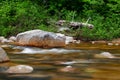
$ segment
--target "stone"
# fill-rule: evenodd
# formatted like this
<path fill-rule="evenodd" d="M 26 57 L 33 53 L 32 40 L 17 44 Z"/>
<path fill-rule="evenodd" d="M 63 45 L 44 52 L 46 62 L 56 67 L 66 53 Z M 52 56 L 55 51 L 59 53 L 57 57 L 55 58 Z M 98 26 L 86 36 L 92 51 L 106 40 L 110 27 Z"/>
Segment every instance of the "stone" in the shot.
<path fill-rule="evenodd" d="M 3 36 L 0 36 L 0 42 L 5 39 Z"/>
<path fill-rule="evenodd" d="M 88 27 L 89 29 L 93 29 L 94 25 L 86 23 L 78 22 L 70 22 L 69 26 L 70 24 L 70 28 L 71 27 L 74 29 L 76 29 L 84 27 Z"/>
<path fill-rule="evenodd" d="M 107 42 L 103 40 L 99 41 L 91 41 L 92 44 L 106 44 Z"/>
<path fill-rule="evenodd" d="M 112 43 L 108 43 L 109 46 L 112 46 L 114 44 Z"/>
<path fill-rule="evenodd" d="M 70 31 L 70 28 L 66 27 L 60 27 L 59 29 L 58 27 L 58 32 L 65 32 L 66 30 L 66 32 Z"/>
<path fill-rule="evenodd" d="M 57 25 L 61 26 L 65 25 L 63 24 L 66 23 L 66 21 L 64 20 L 58 20 L 60 21 L 56 22 Z"/>
<path fill-rule="evenodd" d="M 16 37 L 16 42 L 18 45 L 27 46 L 33 46 L 45 48 L 61 47 L 63 47 L 65 46 L 65 37 L 63 36 L 64 37 L 59 36 L 55 33 L 45 31 L 39 30 L 30 30 L 32 31 L 28 31 L 21 33 L 19 33 Z"/>
<path fill-rule="evenodd" d="M 77 40 L 74 40 L 74 38 L 70 36 L 67 36 L 63 34 L 59 33 L 56 34 L 61 37 L 65 37 L 65 44 L 74 43 L 78 43 L 77 42 Z M 76 41 L 76 42 L 75 42 L 75 41 Z"/>
<path fill-rule="evenodd" d="M 6 39 L 4 39 L 0 42 L 3 43 L 7 43 L 10 42 Z"/>
<path fill-rule="evenodd" d="M 6 73 L 30 73 L 34 70 L 33 69 L 31 66 L 25 65 L 19 65 L 15 66 L 12 66 L 8 68 L 10 69 L 6 70 Z"/>
<path fill-rule="evenodd" d="M 12 36 L 8 39 L 14 42 L 16 41 L 16 37 L 14 36 Z"/>
<path fill-rule="evenodd" d="M 60 69 L 59 71 L 64 72 L 75 72 L 75 68 L 71 66 L 67 66 L 65 67 Z"/>
<path fill-rule="evenodd" d="M 120 38 L 112 40 L 112 44 L 113 43 L 116 45 L 120 45 Z"/>
<path fill-rule="evenodd" d="M 66 38 L 65 44 L 66 42 L 66 44 L 73 43 L 74 38 L 69 36 L 65 36 Z"/>
<path fill-rule="evenodd" d="M 0 47 L 0 62 L 4 62 L 9 61 L 9 59 L 6 52 Z"/>
<path fill-rule="evenodd" d="M 99 54 L 95 54 L 95 58 L 117 58 L 111 54 L 112 53 L 107 52 L 103 52 Z"/>

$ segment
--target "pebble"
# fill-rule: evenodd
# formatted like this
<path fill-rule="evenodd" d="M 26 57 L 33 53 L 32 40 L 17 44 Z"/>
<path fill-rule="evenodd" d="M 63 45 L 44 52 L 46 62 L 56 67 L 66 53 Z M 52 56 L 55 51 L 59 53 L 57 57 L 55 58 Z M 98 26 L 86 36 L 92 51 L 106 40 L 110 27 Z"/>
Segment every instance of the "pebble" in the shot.
<path fill-rule="evenodd" d="M 67 66 L 65 67 L 60 69 L 61 72 L 74 72 L 75 70 L 76 69 L 71 66 Z"/>
<path fill-rule="evenodd" d="M 108 43 L 109 46 L 112 46 L 114 44 L 112 43 Z"/>

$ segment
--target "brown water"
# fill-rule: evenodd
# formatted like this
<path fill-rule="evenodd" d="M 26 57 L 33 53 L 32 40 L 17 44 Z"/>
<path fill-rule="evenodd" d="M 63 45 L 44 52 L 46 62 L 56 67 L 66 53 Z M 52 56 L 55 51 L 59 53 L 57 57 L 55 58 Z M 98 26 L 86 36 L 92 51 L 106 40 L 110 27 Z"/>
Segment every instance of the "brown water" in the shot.
<path fill-rule="evenodd" d="M 18 54 L 21 51 L 13 49 L 12 47 L 6 48 L 4 49 L 8 52 L 9 58 L 10 56 L 11 61 L 6 63 L 1 63 L 0 66 L 2 72 L 2 70 L 3 67 L 7 67 L 20 64 L 23 64 L 32 66 L 34 69 L 34 71 L 32 73 L 28 74 L 6 74 L 1 72 L 0 74 L 0 80 L 120 80 L 120 46 L 110 46 L 103 44 L 96 44 L 84 43 L 80 44 L 72 44 L 67 46 L 66 49 L 71 50 L 81 50 L 77 52 L 72 52 L 64 53 L 64 52 L 57 54 L 59 53 L 50 53 L 52 52 L 45 54 L 46 53 L 39 54 L 41 53 L 33 54 L 22 54 L 24 53 Z M 117 57 L 115 58 L 103 58 L 95 57 L 96 54 L 100 54 L 102 52 L 109 52 L 113 55 Z M 71 66 L 73 70 L 69 71 L 63 71 L 66 67 L 67 66 Z M 66 63 L 66 65 L 64 62 L 74 62 L 72 61 L 76 61 L 76 63 L 68 64 Z M 63 62 L 64 64 L 62 64 Z"/>

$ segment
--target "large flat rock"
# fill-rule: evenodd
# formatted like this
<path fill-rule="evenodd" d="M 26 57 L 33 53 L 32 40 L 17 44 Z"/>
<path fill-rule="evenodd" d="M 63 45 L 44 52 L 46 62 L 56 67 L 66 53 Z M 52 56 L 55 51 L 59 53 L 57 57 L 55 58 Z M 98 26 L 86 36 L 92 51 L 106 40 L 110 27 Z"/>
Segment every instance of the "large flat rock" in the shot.
<path fill-rule="evenodd" d="M 18 45 L 27 46 L 33 46 L 47 48 L 60 47 L 64 47 L 65 45 L 65 37 L 63 36 L 64 37 L 60 36 L 59 36 L 55 33 L 45 31 L 39 30 L 30 30 L 32 31 L 28 31 L 21 33 L 19 33 L 16 37 L 17 40 L 16 41 Z"/>

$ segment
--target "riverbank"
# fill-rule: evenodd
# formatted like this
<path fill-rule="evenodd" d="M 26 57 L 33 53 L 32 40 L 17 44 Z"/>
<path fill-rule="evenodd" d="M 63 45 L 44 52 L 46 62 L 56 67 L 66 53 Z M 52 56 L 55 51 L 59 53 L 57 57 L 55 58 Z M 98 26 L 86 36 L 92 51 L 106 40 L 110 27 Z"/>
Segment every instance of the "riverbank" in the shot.
<path fill-rule="evenodd" d="M 56 41 L 57 40 L 58 42 L 56 43 L 56 47 L 58 43 L 62 41 L 62 45 L 61 46 L 65 46 L 65 43 L 66 45 L 71 43 L 80 44 L 80 43 L 91 43 L 91 44 L 106 44 L 106 45 L 111 45 L 112 46 L 112 45 L 119 46 L 120 45 L 120 38 L 114 39 L 110 41 L 109 40 L 96 40 L 96 41 L 86 41 L 86 40 L 83 40 L 83 39 L 81 40 L 81 39 L 78 39 L 76 40 L 76 38 L 72 36 L 66 36 L 66 34 L 62 34 L 62 33 L 53 33 L 53 32 L 43 31 L 43 30 L 36 29 L 36 30 L 30 30 L 30 31 L 26 31 L 18 34 L 18 35 L 15 36 L 11 36 L 11 37 L 7 38 L 4 37 L 4 36 L 0 36 L 0 43 L 13 43 L 13 44 L 16 44 L 16 41 L 18 43 L 19 42 L 22 42 L 18 44 L 25 45 L 26 44 L 27 46 L 28 42 L 29 42 L 29 40 L 28 39 L 30 38 L 30 41 L 31 39 L 34 39 L 32 40 L 32 43 L 28 43 L 31 44 L 31 47 L 32 45 L 43 45 L 44 43 L 46 43 L 45 45 L 49 44 L 50 45 L 49 43 L 46 43 L 46 42 L 41 42 L 40 44 L 36 44 L 36 42 L 34 42 L 34 40 L 36 41 L 36 40 L 38 40 L 39 43 L 39 40 L 41 41 L 42 39 L 44 39 L 45 37 L 47 38 L 45 40 L 49 41 L 49 38 L 51 41 L 54 41 L 54 40 Z M 60 41 L 57 40 L 57 37 L 58 37 L 58 39 L 60 39 Z M 28 42 L 26 42 L 24 43 L 24 41 L 28 41 Z M 40 37 L 40 39 L 37 38 L 37 37 Z M 21 39 L 23 39 L 22 41 Z M 52 43 L 51 45 L 53 45 Z M 22 37 L 22 36 L 24 36 Z M 63 39 L 61 40 L 61 39 Z M 36 37 L 35 37 L 36 36 Z M 54 38 L 53 37 L 54 37 Z M 36 39 L 37 38 L 37 39 Z M 52 38 L 53 38 L 53 39 Z M 24 40 L 25 39 L 25 40 Z M 41 39 L 41 40 L 40 39 Z M 56 40 L 55 40 L 56 39 Z M 21 40 L 21 41 L 20 40 Z M 52 42 L 53 43 L 53 42 Z M 27 43 L 27 44 L 26 44 Z"/>

